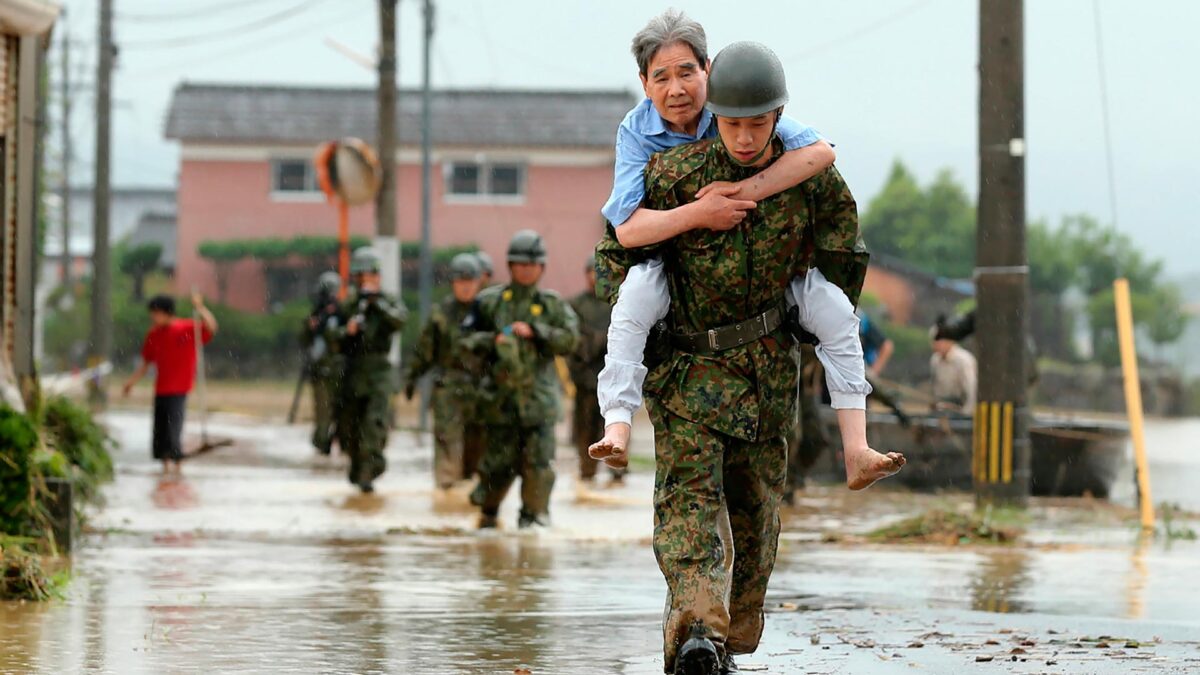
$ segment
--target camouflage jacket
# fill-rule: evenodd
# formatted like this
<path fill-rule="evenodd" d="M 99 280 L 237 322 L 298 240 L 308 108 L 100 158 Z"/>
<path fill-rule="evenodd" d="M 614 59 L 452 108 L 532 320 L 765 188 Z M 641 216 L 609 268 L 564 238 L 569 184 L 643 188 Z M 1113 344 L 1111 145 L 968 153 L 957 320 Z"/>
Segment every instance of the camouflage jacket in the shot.
<path fill-rule="evenodd" d="M 584 291 L 571 299 L 570 304 L 579 319 L 579 330 L 580 338 L 577 347 L 568 359 L 571 378 L 578 390 L 596 391 L 598 376 L 604 365 L 604 358 L 607 351 L 607 334 L 610 321 L 611 307 L 608 302 L 599 298 L 593 291 Z"/>
<path fill-rule="evenodd" d="M 339 313 L 344 319 L 340 326 L 326 330 L 327 339 L 345 359 L 347 392 L 357 395 L 364 395 L 375 390 L 390 390 L 394 386 L 393 371 L 388 358 L 394 335 L 402 329 L 407 319 L 407 308 L 400 301 L 385 293 L 362 296 L 355 290 L 351 292 L 343 302 Z M 352 336 L 347 329 L 350 320 L 360 319 L 359 330 Z"/>
<path fill-rule="evenodd" d="M 480 293 L 472 316 L 467 318 L 461 344 L 467 351 L 482 356 L 485 362 L 485 377 L 481 387 L 483 421 L 492 425 L 533 427 L 554 422 L 559 412 L 559 386 L 553 357 L 569 355 L 575 348 L 578 338 L 578 321 L 573 310 L 557 293 L 532 287 L 510 284 L 486 289 Z M 528 340 L 512 335 L 511 324 L 522 320 L 533 328 L 534 337 Z"/>
<path fill-rule="evenodd" d="M 429 318 L 418 336 L 406 368 L 403 380 L 405 386 L 416 381 L 428 372 L 433 372 L 435 385 L 453 387 L 460 390 L 473 390 L 478 381 L 478 373 L 469 354 L 462 349 L 460 344 L 463 333 L 462 323 L 472 313 L 474 302 L 463 303 L 451 296 L 433 307 Z"/>
<path fill-rule="evenodd" d="M 722 232 L 703 229 L 688 231 L 664 243 L 633 252 L 623 251 L 610 230 L 597 249 L 598 277 L 604 281 L 600 291 L 612 298 L 628 267 L 651 255 L 663 257 L 672 303 L 668 324 L 676 331 L 697 332 L 742 321 L 781 304 L 786 284 L 815 265 L 857 303 L 868 258 L 859 234 L 855 201 L 838 172 L 832 167 L 800 185 L 760 201 L 738 227 Z M 677 415 L 740 439 L 755 440 L 783 432 L 795 412 L 797 373 L 791 339 L 782 327 L 761 340 L 709 357 L 671 350 L 667 358 L 652 368 L 644 385 L 648 395 Z M 762 170 L 734 164 L 717 139 L 677 147 L 652 157 L 647 167 L 645 207 L 665 211 L 693 201 L 698 189 L 715 181 L 738 181 Z M 775 140 L 776 158 L 782 150 L 781 142 Z"/>
<path fill-rule="evenodd" d="M 301 347 L 304 351 L 309 374 L 313 378 L 325 379 L 343 377 L 344 360 L 335 346 L 331 346 L 326 338 L 326 331 L 345 322 L 340 315 L 340 308 L 334 298 L 326 302 L 318 303 L 304 320 L 299 337 Z"/>

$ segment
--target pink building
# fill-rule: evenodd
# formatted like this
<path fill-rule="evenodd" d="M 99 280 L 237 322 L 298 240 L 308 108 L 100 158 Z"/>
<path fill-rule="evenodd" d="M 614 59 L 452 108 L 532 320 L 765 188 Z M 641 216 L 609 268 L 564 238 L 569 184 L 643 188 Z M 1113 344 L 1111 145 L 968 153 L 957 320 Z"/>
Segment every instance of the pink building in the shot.
<path fill-rule="evenodd" d="M 551 255 L 543 285 L 569 295 L 583 288 L 582 266 L 605 227 L 599 211 L 611 188 L 615 131 L 624 115 L 637 101 L 622 91 L 473 91 L 435 91 L 432 103 L 433 134 L 432 245 L 477 244 L 498 261 L 497 277 L 504 280 L 503 261 L 508 239 L 517 230 L 530 227 L 544 234 Z M 203 241 L 336 234 L 336 214 L 317 189 L 310 159 L 318 143 L 353 135 L 370 141 L 375 135 L 375 91 L 368 89 L 307 88 L 249 85 L 200 85 L 184 83 L 175 90 L 166 126 L 166 136 L 181 142 L 176 263 L 176 286 L 181 294 L 196 285 L 211 297 L 218 292 L 213 266 L 196 252 Z M 398 233 L 402 241 L 420 240 L 419 93 L 400 91 L 398 122 Z M 228 303 L 243 309 L 262 310 L 276 298 L 270 298 L 262 265 L 253 259 L 237 263 L 228 280 Z M 355 209 L 351 218 L 352 233 L 369 237 L 374 231 L 374 208 L 367 206 Z"/>

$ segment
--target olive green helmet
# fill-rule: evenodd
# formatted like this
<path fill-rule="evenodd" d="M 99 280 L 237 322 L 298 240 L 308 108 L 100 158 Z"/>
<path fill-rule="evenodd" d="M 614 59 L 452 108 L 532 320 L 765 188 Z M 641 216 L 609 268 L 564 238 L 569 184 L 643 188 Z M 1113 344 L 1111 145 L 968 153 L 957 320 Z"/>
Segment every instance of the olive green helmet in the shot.
<path fill-rule="evenodd" d="M 532 230 L 521 230 L 514 234 L 510 242 L 507 254 L 507 263 L 529 263 L 544 264 L 547 259 L 546 249 L 541 235 Z"/>
<path fill-rule="evenodd" d="M 760 43 L 747 41 L 734 42 L 721 50 L 713 60 L 707 86 L 708 94 L 706 106 L 712 113 L 723 117 L 740 118 L 756 117 L 780 108 L 788 102 L 786 79 L 782 63 L 772 50 Z"/>
<path fill-rule="evenodd" d="M 474 253 L 479 265 L 482 273 L 490 275 L 494 273 L 494 263 L 490 255 L 481 250 Z"/>
<path fill-rule="evenodd" d="M 372 247 L 363 247 L 354 251 L 350 264 L 350 274 L 373 273 L 378 273 L 381 269 L 381 262 L 379 254 Z"/>
<path fill-rule="evenodd" d="M 319 276 L 313 292 L 318 296 L 334 296 L 339 292 L 341 285 L 341 279 L 339 273 L 332 271 L 326 271 Z"/>
<path fill-rule="evenodd" d="M 481 269 L 478 259 L 474 254 L 468 253 L 461 253 L 454 256 L 451 261 L 449 267 L 450 276 L 452 280 L 468 279 L 473 280 L 479 278 L 481 273 Z"/>

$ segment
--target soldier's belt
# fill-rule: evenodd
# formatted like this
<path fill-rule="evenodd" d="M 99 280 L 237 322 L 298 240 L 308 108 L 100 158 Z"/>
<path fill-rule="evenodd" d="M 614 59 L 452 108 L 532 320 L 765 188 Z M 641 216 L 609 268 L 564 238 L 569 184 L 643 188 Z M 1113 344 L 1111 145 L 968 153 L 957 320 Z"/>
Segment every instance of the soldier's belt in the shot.
<path fill-rule="evenodd" d="M 671 344 L 680 350 L 699 355 L 710 355 L 749 344 L 765 337 L 781 326 L 785 318 L 785 313 L 781 307 L 776 307 L 744 321 L 694 333 L 670 333 Z"/>

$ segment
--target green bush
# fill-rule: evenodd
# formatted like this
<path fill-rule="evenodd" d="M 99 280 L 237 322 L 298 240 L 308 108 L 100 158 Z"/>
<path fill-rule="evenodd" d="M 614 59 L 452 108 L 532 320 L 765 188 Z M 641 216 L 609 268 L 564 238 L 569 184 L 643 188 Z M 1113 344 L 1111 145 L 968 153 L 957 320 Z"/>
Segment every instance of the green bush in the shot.
<path fill-rule="evenodd" d="M 36 545 L 36 540 L 23 538 L 0 536 L 0 600 L 20 600 L 43 601 L 55 596 L 61 579 L 56 580 L 48 575 L 43 568 L 40 557 L 33 549 Z"/>
<path fill-rule="evenodd" d="M 96 500 L 99 496 L 99 486 L 113 477 L 113 464 L 110 452 L 113 442 L 106 433 L 94 420 L 89 412 L 62 396 L 54 396 L 45 401 L 42 407 L 42 427 L 46 435 L 48 444 L 60 453 L 75 469 L 73 475 L 78 504 Z"/>
<path fill-rule="evenodd" d="M 27 416 L 6 406 L 0 406 L 0 534 L 25 535 L 33 531 L 36 507 L 33 495 L 35 455 L 39 447 L 39 439 L 36 427 Z"/>

